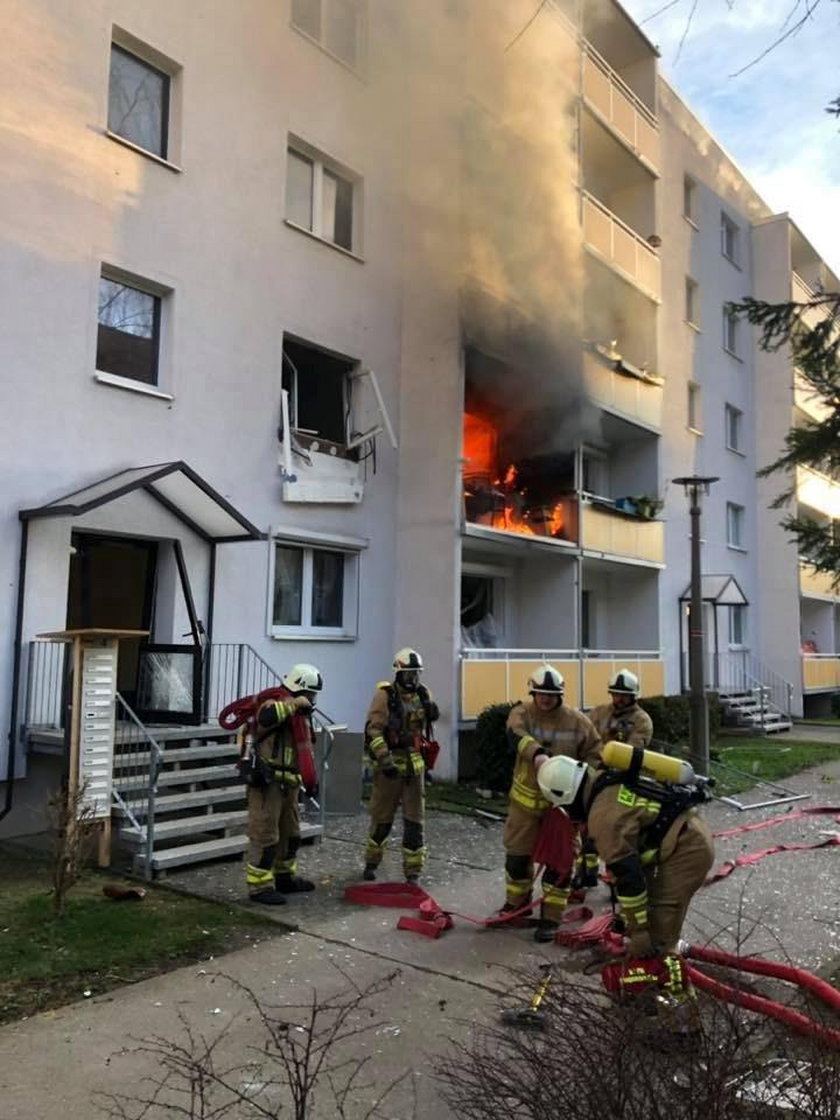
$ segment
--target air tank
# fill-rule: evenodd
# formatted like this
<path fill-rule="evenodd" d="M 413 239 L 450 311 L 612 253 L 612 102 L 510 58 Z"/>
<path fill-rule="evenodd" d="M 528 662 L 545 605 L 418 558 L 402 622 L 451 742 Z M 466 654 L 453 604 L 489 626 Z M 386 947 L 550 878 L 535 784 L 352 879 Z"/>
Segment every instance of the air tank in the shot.
<path fill-rule="evenodd" d="M 689 784 L 695 780 L 695 774 L 691 765 L 686 761 L 657 752 L 645 749 L 642 753 L 641 772 L 661 782 L 671 784 Z M 635 748 L 628 744 L 610 740 L 602 747 L 602 757 L 605 764 L 609 767 L 620 770 L 629 770 Z"/>

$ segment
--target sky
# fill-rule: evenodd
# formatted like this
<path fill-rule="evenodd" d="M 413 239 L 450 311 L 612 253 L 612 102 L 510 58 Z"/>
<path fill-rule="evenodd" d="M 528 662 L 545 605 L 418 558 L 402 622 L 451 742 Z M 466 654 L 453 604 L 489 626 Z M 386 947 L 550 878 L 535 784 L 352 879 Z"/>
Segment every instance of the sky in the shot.
<path fill-rule="evenodd" d="M 696 115 L 720 143 L 775 212 L 787 211 L 829 266 L 840 271 L 840 120 L 823 111 L 840 93 L 840 2 L 833 0 L 775 0 L 671 0 L 622 0 L 623 5 L 661 52 L 660 69 Z M 815 9 L 803 28 L 750 67 L 752 62 L 809 9 Z"/>

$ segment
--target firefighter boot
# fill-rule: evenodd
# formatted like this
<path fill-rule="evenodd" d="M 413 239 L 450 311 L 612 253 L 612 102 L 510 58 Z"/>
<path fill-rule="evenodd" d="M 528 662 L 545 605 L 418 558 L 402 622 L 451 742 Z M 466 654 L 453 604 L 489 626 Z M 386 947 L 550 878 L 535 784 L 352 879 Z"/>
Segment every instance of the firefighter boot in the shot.
<path fill-rule="evenodd" d="M 549 943 L 555 941 L 559 923 L 545 918 L 540 918 L 537 923 L 534 933 L 534 941 L 541 943 Z"/>
<path fill-rule="evenodd" d="M 369 881 L 376 881 L 377 864 L 366 863 L 363 872 L 362 880 Z"/>
<path fill-rule="evenodd" d="M 285 859 L 275 864 L 275 890 L 282 894 L 305 893 L 315 890 L 315 884 L 311 881 L 298 876 L 296 855 L 300 845 L 301 840 L 300 836 L 291 836 L 287 843 Z"/>

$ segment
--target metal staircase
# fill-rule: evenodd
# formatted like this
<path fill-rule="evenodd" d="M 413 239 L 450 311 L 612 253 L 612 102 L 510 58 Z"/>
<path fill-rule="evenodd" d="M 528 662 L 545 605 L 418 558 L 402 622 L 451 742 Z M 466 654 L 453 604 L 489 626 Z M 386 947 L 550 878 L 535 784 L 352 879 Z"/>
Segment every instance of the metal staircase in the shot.
<path fill-rule="evenodd" d="M 790 730 L 793 726 L 790 715 L 793 686 L 750 654 L 742 652 L 715 655 L 709 676 L 710 689 L 717 692 L 722 706 L 731 719 L 731 725 L 755 731 L 762 734 L 771 734 Z"/>

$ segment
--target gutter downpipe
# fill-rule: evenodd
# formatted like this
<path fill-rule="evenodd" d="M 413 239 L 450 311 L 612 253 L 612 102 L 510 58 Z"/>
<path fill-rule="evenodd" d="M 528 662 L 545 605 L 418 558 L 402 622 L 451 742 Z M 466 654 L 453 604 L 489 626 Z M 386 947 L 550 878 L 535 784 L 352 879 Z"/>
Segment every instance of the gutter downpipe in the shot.
<path fill-rule="evenodd" d="M 0 813 L 1 822 L 12 809 L 17 737 L 18 700 L 22 654 L 22 642 L 25 578 L 28 543 L 28 520 L 21 517 L 21 536 L 19 560 L 17 598 L 10 709 L 10 720 L 8 736 L 8 751 L 5 804 Z"/>

